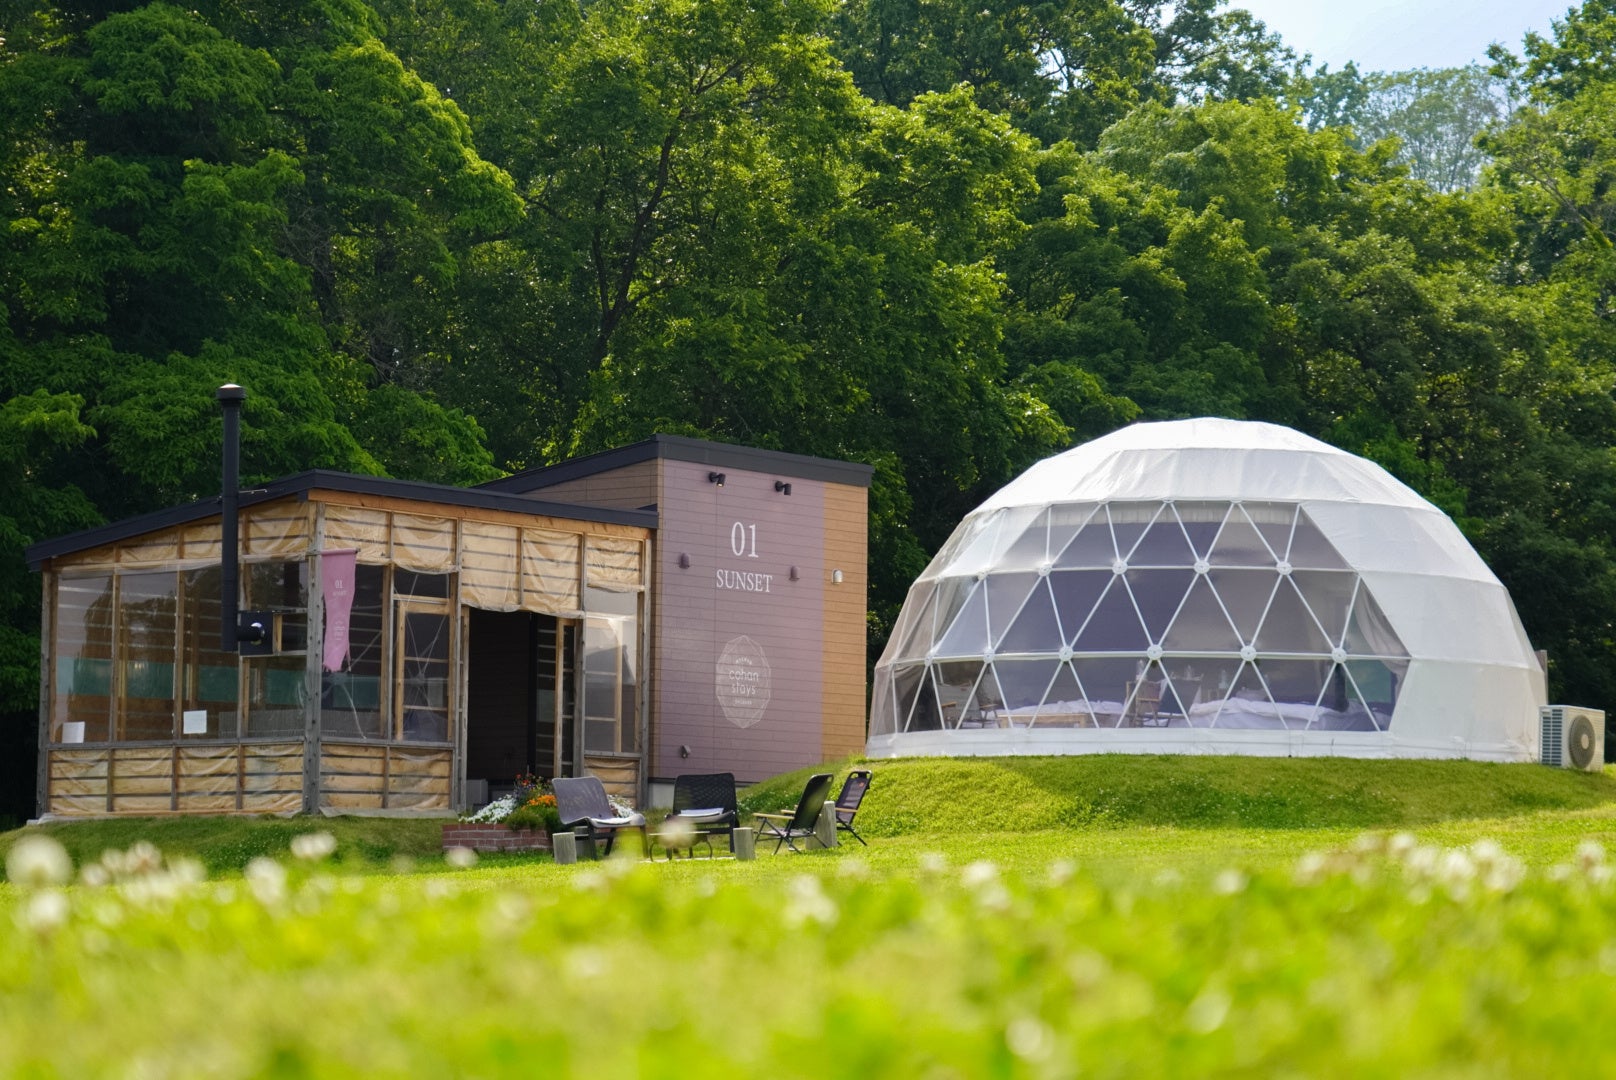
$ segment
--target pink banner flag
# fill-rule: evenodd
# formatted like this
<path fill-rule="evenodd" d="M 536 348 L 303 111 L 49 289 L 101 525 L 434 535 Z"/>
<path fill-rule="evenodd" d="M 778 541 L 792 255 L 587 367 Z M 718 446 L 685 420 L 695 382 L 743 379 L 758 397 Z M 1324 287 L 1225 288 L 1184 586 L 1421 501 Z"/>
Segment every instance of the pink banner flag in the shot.
<path fill-rule="evenodd" d="M 324 602 L 325 622 L 323 664 L 325 671 L 339 671 L 343 666 L 349 653 L 351 609 L 355 590 L 356 550 L 323 551 L 321 561 L 321 589 Z"/>

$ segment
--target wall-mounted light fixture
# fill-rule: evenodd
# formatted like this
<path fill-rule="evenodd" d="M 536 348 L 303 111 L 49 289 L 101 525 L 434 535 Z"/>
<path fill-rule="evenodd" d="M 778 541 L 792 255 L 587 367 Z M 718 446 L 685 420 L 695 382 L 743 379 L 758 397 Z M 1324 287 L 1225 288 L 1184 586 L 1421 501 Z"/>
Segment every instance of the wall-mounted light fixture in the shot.
<path fill-rule="evenodd" d="M 789 580 L 794 581 L 799 580 L 799 572 L 797 566 L 791 566 L 789 572 Z"/>
<path fill-rule="evenodd" d="M 720 487 L 724 486 L 726 479 L 726 474 L 722 472 L 717 472 L 713 471 L 708 473 L 707 478 L 709 482 L 715 484 Z"/>
<path fill-rule="evenodd" d="M 843 571 L 839 569 L 833 570 L 832 579 L 833 583 L 840 584 L 843 582 Z"/>
<path fill-rule="evenodd" d="M 687 569 L 690 567 L 691 563 L 688 553 L 681 553 L 678 558 L 678 564 L 681 569 Z"/>
<path fill-rule="evenodd" d="M 681 745 L 678 752 L 680 757 L 683 759 L 689 758 L 692 749 L 687 745 Z"/>
<path fill-rule="evenodd" d="M 790 483 L 777 480 L 774 484 L 774 490 L 788 496 L 791 495 L 792 489 Z"/>

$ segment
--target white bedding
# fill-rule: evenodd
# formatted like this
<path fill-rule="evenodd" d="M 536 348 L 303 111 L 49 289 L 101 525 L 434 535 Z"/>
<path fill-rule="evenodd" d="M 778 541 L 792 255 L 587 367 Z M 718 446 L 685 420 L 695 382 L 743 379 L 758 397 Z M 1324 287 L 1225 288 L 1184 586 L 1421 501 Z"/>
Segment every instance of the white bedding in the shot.
<path fill-rule="evenodd" d="M 1371 716 L 1362 710 L 1339 712 L 1323 706 L 1284 702 L 1277 704 L 1238 698 L 1219 702 L 1198 703 L 1189 709 L 1188 716 L 1174 714 L 1142 717 L 1141 726 L 1172 728 L 1268 729 L 1294 729 L 1345 731 L 1375 731 L 1377 726 Z M 1117 727 L 1125 706 L 1121 701 L 1079 701 L 1048 702 L 1041 708 L 1031 706 L 998 711 L 1001 726 L 1027 727 L 1035 719 L 1038 728 L 1067 727 Z M 1381 717 L 1380 722 L 1383 728 L 1387 718 Z"/>

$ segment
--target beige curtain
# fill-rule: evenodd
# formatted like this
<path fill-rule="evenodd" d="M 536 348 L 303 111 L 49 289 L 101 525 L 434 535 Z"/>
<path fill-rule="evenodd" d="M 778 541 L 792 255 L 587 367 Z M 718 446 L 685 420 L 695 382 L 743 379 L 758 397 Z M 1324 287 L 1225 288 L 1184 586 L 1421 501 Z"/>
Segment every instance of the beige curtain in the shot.
<path fill-rule="evenodd" d="M 522 529 L 522 605 L 524 609 L 559 614 L 575 613 L 580 610 L 579 589 L 579 538 L 574 535 L 537 529 Z"/>
<path fill-rule="evenodd" d="M 455 569 L 455 522 L 450 519 L 395 513 L 392 520 L 393 560 L 398 567 L 419 573 L 449 573 Z"/>
<path fill-rule="evenodd" d="M 520 530 L 514 526 L 493 524 L 467 520 L 461 524 L 460 592 L 462 603 L 484 610 L 507 612 L 522 609 L 520 554 Z"/>
<path fill-rule="evenodd" d="M 586 563 L 588 584 L 592 587 L 621 591 L 635 590 L 642 584 L 642 542 L 638 540 L 591 536 L 586 540 Z"/>

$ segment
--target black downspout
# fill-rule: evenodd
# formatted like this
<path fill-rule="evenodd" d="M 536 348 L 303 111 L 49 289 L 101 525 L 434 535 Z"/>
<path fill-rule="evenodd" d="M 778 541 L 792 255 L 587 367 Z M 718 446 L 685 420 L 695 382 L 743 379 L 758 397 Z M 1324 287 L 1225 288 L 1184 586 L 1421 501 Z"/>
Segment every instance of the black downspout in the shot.
<path fill-rule="evenodd" d="M 221 598 L 222 603 L 221 650 L 227 654 L 238 651 L 239 556 L 238 535 L 240 412 L 247 393 L 241 386 L 232 383 L 220 387 L 216 394 L 223 413 L 222 496 Z"/>

